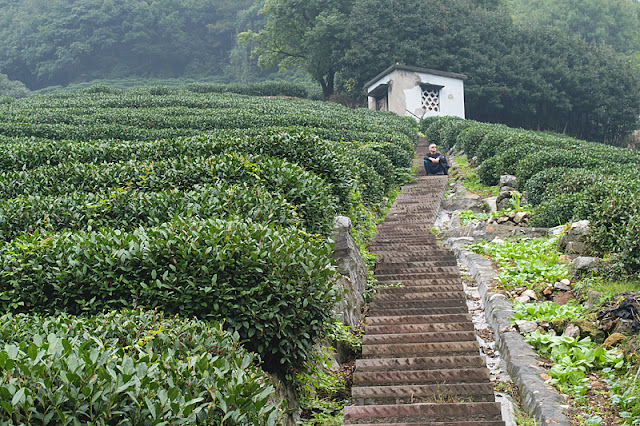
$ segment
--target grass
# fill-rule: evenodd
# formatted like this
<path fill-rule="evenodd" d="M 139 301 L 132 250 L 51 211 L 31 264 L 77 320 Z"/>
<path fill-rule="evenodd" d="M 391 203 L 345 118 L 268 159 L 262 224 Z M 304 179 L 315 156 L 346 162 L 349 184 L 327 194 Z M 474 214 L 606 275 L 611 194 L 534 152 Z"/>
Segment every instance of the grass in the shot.
<path fill-rule="evenodd" d="M 603 295 L 603 299 L 607 299 L 621 293 L 632 292 L 640 292 L 640 278 L 629 278 L 625 279 L 619 278 L 612 278 L 595 276 L 595 277 L 584 278 L 581 282 L 580 289 L 581 291 L 592 290 L 600 293 Z"/>
<path fill-rule="evenodd" d="M 459 176 L 463 176 L 463 184 L 466 189 L 478 195 L 485 197 L 497 196 L 499 193 L 499 188 L 496 186 L 488 186 L 482 183 L 472 167 L 469 165 L 467 157 L 463 155 L 462 156 L 458 156 L 453 159 L 453 166 L 450 171 L 450 177 L 455 178 Z"/>

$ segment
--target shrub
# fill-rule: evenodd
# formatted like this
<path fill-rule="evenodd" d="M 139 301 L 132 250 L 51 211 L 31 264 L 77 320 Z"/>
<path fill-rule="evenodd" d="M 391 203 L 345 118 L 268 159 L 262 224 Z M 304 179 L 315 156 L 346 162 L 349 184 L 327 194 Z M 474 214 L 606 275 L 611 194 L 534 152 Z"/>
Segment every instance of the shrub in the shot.
<path fill-rule="evenodd" d="M 460 132 L 472 125 L 474 123 L 471 121 L 462 119 L 458 119 L 454 117 L 448 117 L 449 119 L 445 121 L 443 127 L 440 132 L 441 136 L 442 145 L 444 150 L 448 150 L 456 145 L 457 138 Z"/>
<path fill-rule="evenodd" d="M 309 98 L 309 93 L 306 85 L 299 83 L 272 81 L 267 81 L 263 82 L 242 84 L 225 84 L 203 83 L 191 83 L 186 86 L 187 90 L 197 93 L 235 93 L 254 96 L 289 96 L 303 98 Z"/>
<path fill-rule="evenodd" d="M 640 211 L 640 181 L 636 180 L 620 180 L 609 182 L 603 186 L 597 185 L 589 189 L 593 191 L 604 190 L 608 193 L 598 204 L 589 218 L 592 232 L 588 240 L 591 246 L 601 253 L 613 253 L 622 254 L 626 261 L 631 261 L 630 265 L 633 269 L 637 269 L 637 258 L 639 254 L 632 243 L 633 239 L 638 239 L 638 234 L 632 233 L 637 229 L 633 226 L 628 226 L 637 216 Z"/>
<path fill-rule="evenodd" d="M 275 425 L 279 411 L 272 398 L 274 390 L 266 376 L 256 365 L 256 356 L 245 351 L 239 344 L 237 336 L 223 331 L 220 324 L 165 316 L 161 312 L 137 310 L 100 314 L 90 317 L 76 317 L 64 314 L 50 317 L 6 313 L 0 317 L 0 399 L 0 416 L 9 424 L 162 424 L 242 424 Z"/>
<path fill-rule="evenodd" d="M 516 173 L 519 185 L 524 185 L 529 178 L 544 169 L 555 167 L 580 168 L 594 168 L 602 164 L 602 160 L 595 158 L 587 153 L 558 149 L 549 149 L 530 154 L 519 162 Z"/>
<path fill-rule="evenodd" d="M 575 207 L 578 201 L 579 194 L 561 194 L 559 196 L 546 200 L 535 207 L 532 212 L 532 217 L 528 226 L 541 227 L 552 227 L 565 224 L 571 221 L 575 215 Z"/>
<path fill-rule="evenodd" d="M 297 229 L 279 229 L 250 222 L 214 220 L 185 220 L 178 218 L 154 228 L 138 228 L 131 232 L 109 229 L 87 232 L 37 233 L 20 237 L 0 247 L 1 274 L 0 285 L 0 305 L 4 311 L 13 310 L 21 312 L 93 314 L 106 310 L 137 307 L 158 308 L 170 313 L 210 320 L 225 320 L 225 327 L 237 332 L 249 350 L 259 353 L 269 371 L 282 373 L 290 368 L 301 367 L 313 349 L 314 341 L 324 333 L 324 323 L 331 314 L 336 298 L 333 288 L 334 272 L 330 259 L 331 249 L 328 243 L 315 239 Z"/>
<path fill-rule="evenodd" d="M 524 186 L 524 192 L 528 203 L 534 207 L 545 201 L 545 192 L 547 187 L 560 180 L 564 176 L 570 173 L 573 169 L 562 167 L 550 167 L 542 170 L 533 175 L 526 183 Z"/>
<path fill-rule="evenodd" d="M 228 186 L 220 182 L 207 186 L 203 186 L 187 191 L 172 189 L 155 192 L 147 192 L 130 189 L 119 189 L 98 193 L 88 193 L 76 192 L 59 196 L 43 196 L 39 194 L 30 194 L 17 198 L 0 200 L 0 217 L 5 218 L 0 223 L 0 240 L 5 241 L 26 233 L 31 233 L 37 230 L 59 231 L 65 229 L 95 229 L 103 227 L 131 230 L 139 226 L 156 226 L 171 219 L 175 216 L 206 218 L 228 218 L 236 216 L 263 223 L 271 223 L 285 227 L 296 226 L 311 228 L 311 224 L 302 223 L 296 209 L 279 192 L 271 193 L 261 186 L 234 185 Z"/>
<path fill-rule="evenodd" d="M 333 217 L 335 213 L 335 202 L 325 181 L 315 175 L 285 161 L 264 156 L 245 156 L 233 153 L 212 157 L 180 157 L 159 162 L 149 162 L 133 161 L 111 164 L 65 163 L 52 167 L 44 167 L 25 171 L 0 173 L 0 195 L 6 198 L 13 198 L 35 193 L 54 196 L 75 192 L 87 192 L 104 191 L 120 187 L 150 191 L 161 191 L 166 189 L 191 190 L 196 185 L 210 184 L 220 181 L 232 184 L 262 185 L 271 192 L 281 192 L 286 200 L 296 206 L 301 217 L 308 226 L 307 231 L 329 236 L 333 228 Z"/>
<path fill-rule="evenodd" d="M 510 147 L 509 138 L 514 134 L 514 130 L 504 127 L 496 127 L 485 134 L 475 153 L 479 162 L 482 162 L 489 158 L 494 156 Z"/>
<path fill-rule="evenodd" d="M 476 152 L 482 140 L 488 132 L 497 127 L 498 126 L 494 124 L 482 123 L 474 123 L 470 126 L 460 132 L 456 140 L 456 145 L 464 151 L 470 160 L 476 155 Z"/>
<path fill-rule="evenodd" d="M 501 153 L 499 153 L 483 161 L 476 170 L 478 176 L 482 182 L 488 185 L 497 185 L 501 175 L 506 174 L 515 175 L 517 162 L 524 157 L 532 152 L 536 152 L 540 146 L 530 143 L 523 143 L 512 146 Z M 507 141 L 507 145 L 512 144 L 512 139 Z"/>

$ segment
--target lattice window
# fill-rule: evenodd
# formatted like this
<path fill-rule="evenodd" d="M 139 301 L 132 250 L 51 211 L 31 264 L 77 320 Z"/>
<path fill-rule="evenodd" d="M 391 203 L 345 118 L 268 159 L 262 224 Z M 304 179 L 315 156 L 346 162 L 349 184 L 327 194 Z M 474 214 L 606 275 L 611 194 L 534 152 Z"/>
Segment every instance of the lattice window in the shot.
<path fill-rule="evenodd" d="M 440 112 L 439 105 L 439 89 L 435 87 L 423 87 L 421 100 L 422 108 L 429 112 Z"/>

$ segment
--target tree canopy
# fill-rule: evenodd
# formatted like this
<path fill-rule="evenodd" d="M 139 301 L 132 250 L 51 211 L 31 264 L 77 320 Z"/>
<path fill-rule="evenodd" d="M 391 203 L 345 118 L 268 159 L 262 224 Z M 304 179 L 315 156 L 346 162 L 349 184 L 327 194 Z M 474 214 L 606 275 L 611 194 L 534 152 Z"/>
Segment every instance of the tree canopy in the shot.
<path fill-rule="evenodd" d="M 511 0 L 511 9 L 516 20 L 527 24 L 532 23 L 551 26 L 577 34 L 589 43 L 604 44 L 608 45 L 620 52 L 629 53 L 637 52 L 640 48 L 640 2 L 632 0 Z"/>
<path fill-rule="evenodd" d="M 465 109 L 468 118 L 483 121 L 498 122 L 521 127 L 562 132 L 589 139 L 617 143 L 635 127 L 640 110 L 640 77 L 630 66 L 626 57 L 601 44 L 590 43 L 562 29 L 530 23 L 526 25 L 514 24 L 507 10 L 491 8 L 469 1 L 425 0 L 397 0 L 390 2 L 379 0 L 355 0 L 345 31 L 349 44 L 341 61 L 341 78 L 360 90 L 366 82 L 389 65 L 397 62 L 465 74 L 469 77 L 465 84 Z M 366 26 L 357 24 L 366 21 Z"/>
<path fill-rule="evenodd" d="M 237 32 L 235 25 L 237 13 L 253 5 L 254 0 L 83 0 L 70 2 L 65 0 L 23 0 L 19 2 L 0 1 L 0 71 L 34 89 L 52 85 L 64 85 L 72 81 L 125 76 L 174 77 L 189 75 L 222 74 L 228 59 L 228 52 L 234 46 Z"/>
<path fill-rule="evenodd" d="M 322 86 L 324 98 L 328 98 L 334 91 L 334 79 L 338 68 L 338 64 L 345 42 L 342 36 L 352 0 L 266 0 L 263 12 L 268 18 L 265 27 L 257 32 L 250 31 L 240 34 L 242 42 L 252 41 L 257 45 L 253 52 L 259 56 L 259 64 L 264 67 L 277 65 L 282 69 L 294 67 L 302 67 Z"/>
<path fill-rule="evenodd" d="M 466 74 L 465 107 L 469 118 L 529 128 L 565 132 L 583 138 L 618 143 L 636 126 L 640 112 L 640 3 L 635 0 L 526 0 L 199 0 L 28 0 L 18 1 L 0 0 L 0 72 L 32 89 L 100 79 L 136 77 L 221 78 L 215 82 L 248 82 L 270 73 L 257 67 L 302 70 L 321 87 L 326 99 L 336 92 L 349 94 L 353 104 L 364 104 L 363 84 L 391 64 L 398 63 Z"/>

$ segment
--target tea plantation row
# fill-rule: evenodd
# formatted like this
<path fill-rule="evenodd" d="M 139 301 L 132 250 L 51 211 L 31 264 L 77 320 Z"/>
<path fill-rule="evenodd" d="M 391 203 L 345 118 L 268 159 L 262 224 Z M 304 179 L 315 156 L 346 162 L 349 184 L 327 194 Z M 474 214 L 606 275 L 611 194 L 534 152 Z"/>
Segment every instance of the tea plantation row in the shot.
<path fill-rule="evenodd" d="M 615 255 L 629 271 L 640 272 L 640 152 L 572 138 L 561 135 L 515 129 L 504 126 L 451 118 L 427 119 L 421 125 L 429 140 L 441 144 L 447 149 L 454 146 L 464 151 L 469 158 L 476 157 L 478 165 L 477 172 L 481 180 L 488 185 L 496 185 L 501 174 L 514 174 L 517 178 L 517 189 L 524 192 L 529 203 L 534 207 L 531 226 L 555 226 L 572 220 L 589 219 L 593 233 L 589 240 L 590 246 L 595 253 L 602 255 Z"/>
<path fill-rule="evenodd" d="M 10 423 L 86 424 L 274 424 L 279 410 L 267 380 L 257 367 L 244 371 L 259 356 L 261 368 L 288 380 L 308 362 L 318 338 L 326 336 L 337 296 L 330 238 L 336 214 L 351 216 L 358 239 L 363 240 L 396 187 L 408 179 L 417 133 L 413 120 L 365 110 L 350 110 L 334 104 L 276 98 L 255 98 L 232 94 L 198 93 L 182 88 L 138 88 L 120 92 L 99 88 L 78 93 L 37 96 L 0 106 L 0 305 L 6 313 L 6 327 L 39 336 L 33 345 L 4 337 L 0 347 L 0 395 L 12 404 L 0 404 L 0 416 Z M 133 345 L 123 333 L 115 346 L 100 332 L 115 319 L 126 322 L 161 314 L 176 315 L 162 331 L 149 331 Z M 173 330 L 194 326 L 208 330 L 190 335 L 188 355 L 168 349 Z M 52 326 L 58 319 L 83 332 L 70 338 L 65 324 Z M 225 344 L 211 344 L 212 335 Z M 184 386 L 192 391 L 175 392 Z"/>

